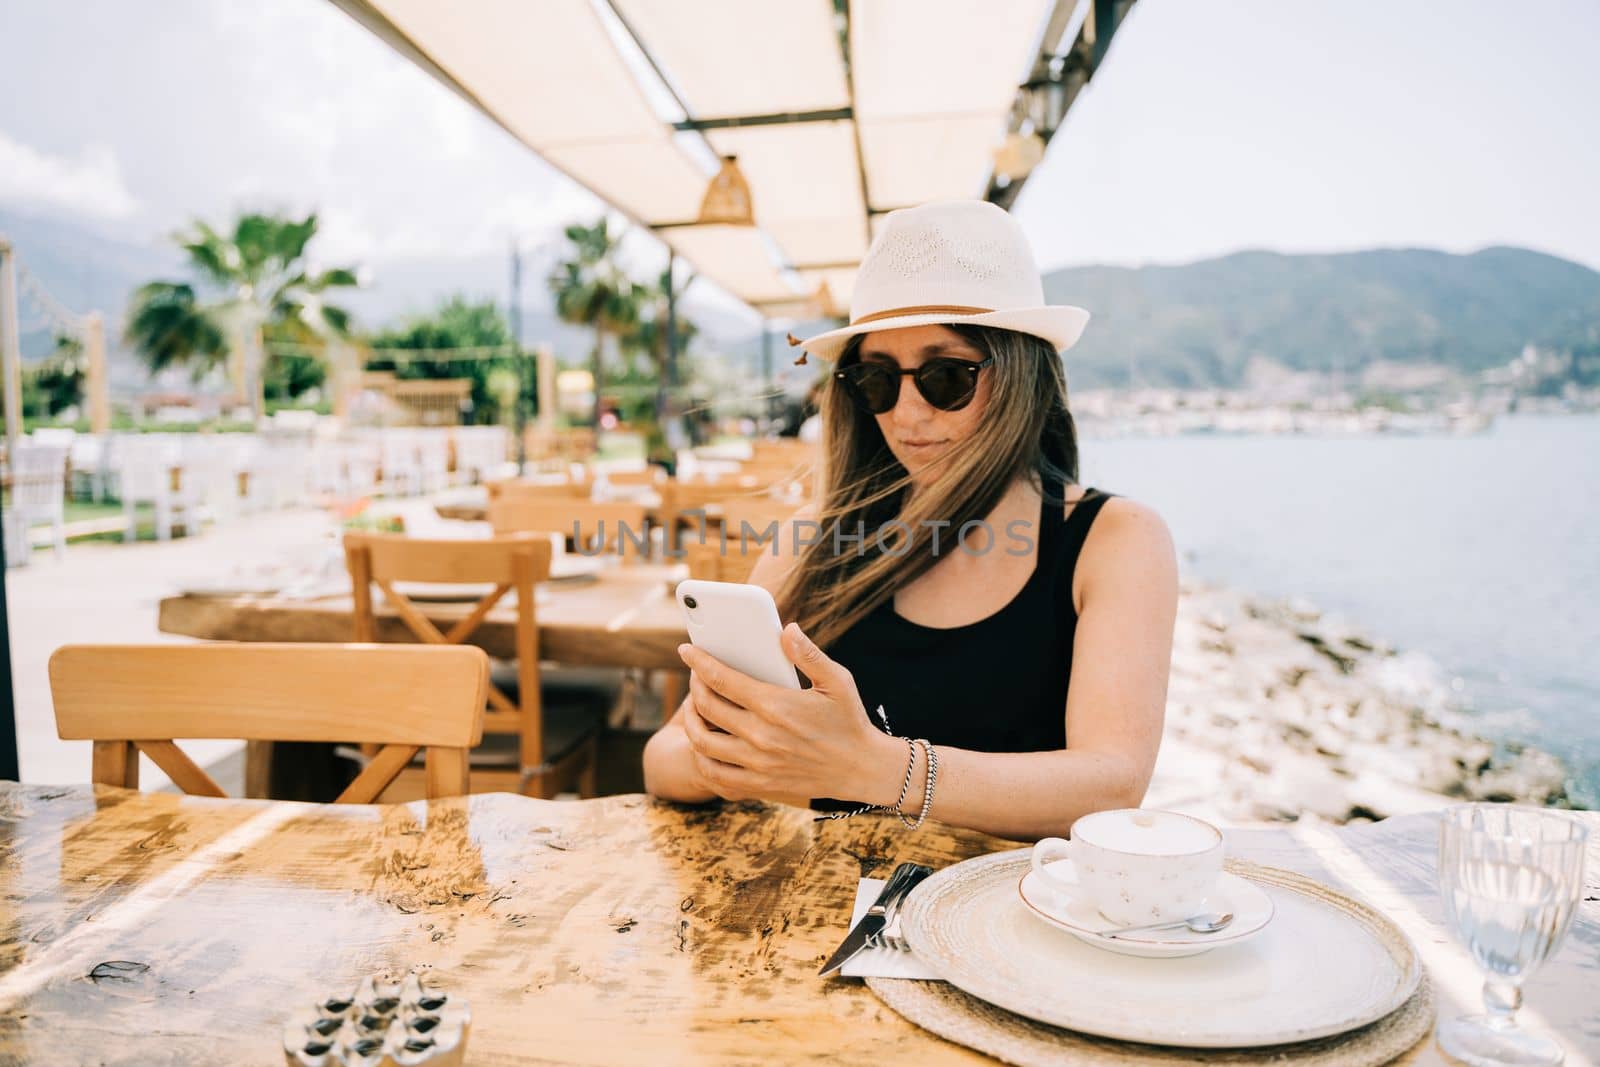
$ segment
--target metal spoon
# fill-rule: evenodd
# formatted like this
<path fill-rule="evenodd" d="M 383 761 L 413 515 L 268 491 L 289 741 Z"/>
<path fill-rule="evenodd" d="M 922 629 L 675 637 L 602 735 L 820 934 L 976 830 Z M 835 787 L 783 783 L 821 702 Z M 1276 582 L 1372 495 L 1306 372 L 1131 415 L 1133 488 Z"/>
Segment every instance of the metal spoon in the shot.
<path fill-rule="evenodd" d="M 1182 927 L 1187 927 L 1191 932 L 1203 934 L 1215 933 L 1223 929 L 1233 921 L 1234 917 L 1233 913 L 1207 913 L 1191 916 L 1185 919 L 1162 923 L 1098 932 L 1100 936 L 1115 938 L 1130 934 L 1151 932 Z"/>

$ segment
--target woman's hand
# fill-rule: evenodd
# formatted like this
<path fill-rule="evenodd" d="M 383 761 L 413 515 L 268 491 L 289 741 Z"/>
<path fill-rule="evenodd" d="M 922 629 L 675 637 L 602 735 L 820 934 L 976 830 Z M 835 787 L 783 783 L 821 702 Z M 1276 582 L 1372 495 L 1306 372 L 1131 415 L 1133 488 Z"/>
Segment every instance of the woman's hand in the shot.
<path fill-rule="evenodd" d="M 683 726 L 690 743 L 696 775 L 706 788 L 727 799 L 828 797 L 863 803 L 892 803 L 900 784 L 894 764 L 905 760 L 903 745 L 872 727 L 849 671 L 826 656 L 793 622 L 782 631 L 782 645 L 788 658 L 812 683 L 810 690 L 790 690 L 751 679 L 690 644 L 680 645 L 679 653 L 691 671 L 690 696 L 682 711 Z"/>

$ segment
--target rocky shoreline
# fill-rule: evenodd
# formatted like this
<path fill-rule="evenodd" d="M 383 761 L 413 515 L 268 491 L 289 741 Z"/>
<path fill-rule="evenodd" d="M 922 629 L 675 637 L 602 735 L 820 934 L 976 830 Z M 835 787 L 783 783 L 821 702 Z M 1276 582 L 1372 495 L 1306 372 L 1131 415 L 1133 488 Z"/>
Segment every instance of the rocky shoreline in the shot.
<path fill-rule="evenodd" d="M 1469 720 L 1452 704 L 1450 688 L 1430 659 L 1418 653 L 1397 651 L 1304 603 L 1266 600 L 1234 589 L 1185 580 L 1180 598 L 1163 747 L 1146 804 L 1192 811 L 1231 824 L 1313 818 L 1339 823 L 1377 819 L 1465 800 L 1510 801 L 1572 807 L 1566 790 L 1567 770 L 1558 758 L 1532 747 L 1496 743 L 1474 734 Z"/>

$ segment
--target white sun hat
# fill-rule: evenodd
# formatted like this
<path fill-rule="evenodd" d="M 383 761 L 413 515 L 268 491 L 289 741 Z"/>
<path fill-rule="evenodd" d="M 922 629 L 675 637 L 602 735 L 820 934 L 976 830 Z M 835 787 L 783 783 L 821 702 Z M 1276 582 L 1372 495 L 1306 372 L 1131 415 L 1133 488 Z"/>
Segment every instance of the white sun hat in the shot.
<path fill-rule="evenodd" d="M 890 212 L 859 268 L 850 307 L 850 324 L 801 341 L 792 337 L 789 342 L 822 359 L 835 360 L 851 337 L 868 332 L 927 325 L 968 324 L 1001 328 L 1037 336 L 1062 351 L 1076 343 L 1091 316 L 1081 307 L 1045 304 L 1042 281 L 1022 229 L 1011 215 L 993 203 L 977 199 L 933 203 Z"/>

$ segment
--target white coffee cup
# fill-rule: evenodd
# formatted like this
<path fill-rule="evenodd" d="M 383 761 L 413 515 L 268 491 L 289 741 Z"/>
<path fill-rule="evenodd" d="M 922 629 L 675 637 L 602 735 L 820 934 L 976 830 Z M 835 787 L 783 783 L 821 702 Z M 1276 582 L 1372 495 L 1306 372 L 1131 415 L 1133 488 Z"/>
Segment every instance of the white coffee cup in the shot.
<path fill-rule="evenodd" d="M 1046 885 L 1060 895 L 1085 894 L 1110 922 L 1123 925 L 1140 925 L 1182 920 L 1202 911 L 1222 869 L 1224 846 L 1221 831 L 1203 820 L 1175 812 L 1138 809 L 1119 809 L 1092 813 L 1077 820 L 1070 830 L 1071 839 L 1047 838 L 1034 845 L 1031 868 Z M 1076 882 L 1048 869 L 1052 860 L 1071 859 Z"/>

